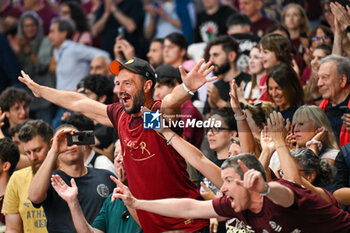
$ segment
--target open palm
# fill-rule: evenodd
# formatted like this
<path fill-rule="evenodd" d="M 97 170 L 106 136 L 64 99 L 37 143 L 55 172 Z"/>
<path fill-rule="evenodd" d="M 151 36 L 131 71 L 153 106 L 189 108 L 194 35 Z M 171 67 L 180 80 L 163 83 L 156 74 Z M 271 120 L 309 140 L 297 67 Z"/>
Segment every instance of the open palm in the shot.
<path fill-rule="evenodd" d="M 67 185 L 59 175 L 52 175 L 51 179 L 51 183 L 53 187 L 60 197 L 68 203 L 72 202 L 77 200 L 78 192 L 78 188 L 73 178 L 71 180 L 71 187 Z"/>

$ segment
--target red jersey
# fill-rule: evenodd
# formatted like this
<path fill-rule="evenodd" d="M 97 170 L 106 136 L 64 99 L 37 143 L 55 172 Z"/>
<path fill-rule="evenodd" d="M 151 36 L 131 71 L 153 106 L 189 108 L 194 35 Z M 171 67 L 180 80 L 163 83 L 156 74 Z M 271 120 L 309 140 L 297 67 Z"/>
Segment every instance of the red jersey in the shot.
<path fill-rule="evenodd" d="M 169 198 L 190 198 L 202 200 L 196 185 L 191 181 L 186 170 L 187 166 L 185 161 L 175 150 L 172 146 L 168 146 L 163 136 L 152 129 L 143 129 L 143 121 L 141 117 L 134 117 L 124 111 L 121 103 L 115 103 L 107 106 L 107 114 L 118 134 L 120 139 L 126 173 L 130 190 L 135 197 L 140 199 L 149 200 Z M 178 229 L 182 229 L 186 232 L 193 232 L 203 228 L 208 225 L 208 220 L 200 220 L 173 218 L 166 217 L 140 210 L 136 210 L 142 227 L 144 232 L 155 233 Z M 156 101 L 150 110 L 155 111 L 160 108 L 160 101 Z"/>
<path fill-rule="evenodd" d="M 324 199 L 320 196 L 307 189 L 303 188 L 299 185 L 282 179 L 275 180 L 293 191 L 295 200 L 293 205 L 287 208 L 274 204 L 268 197 L 264 197 L 262 210 L 256 214 L 248 210 L 236 213 L 230 204 L 233 201 L 224 196 L 224 197 L 213 200 L 213 206 L 218 215 L 232 218 L 226 222 L 229 225 L 228 230 L 246 229 L 246 232 L 257 232 L 304 233 L 316 232 L 319 233 L 346 233 L 350 232 L 350 215 Z"/>

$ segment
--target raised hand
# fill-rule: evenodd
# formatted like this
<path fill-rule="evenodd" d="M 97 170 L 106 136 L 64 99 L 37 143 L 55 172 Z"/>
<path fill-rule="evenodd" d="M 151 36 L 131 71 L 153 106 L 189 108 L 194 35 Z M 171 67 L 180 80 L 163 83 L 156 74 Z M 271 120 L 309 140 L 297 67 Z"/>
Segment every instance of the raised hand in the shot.
<path fill-rule="evenodd" d="M 189 73 L 188 73 L 184 70 L 183 66 L 179 66 L 179 68 L 181 75 L 182 80 L 184 84 L 189 90 L 194 91 L 198 90 L 198 89 L 206 83 L 209 82 L 213 81 L 217 79 L 217 76 L 212 77 L 208 78 L 207 77 L 212 71 L 214 68 L 214 66 L 211 66 L 211 62 L 209 62 L 205 64 L 204 63 L 204 59 L 201 59 Z M 203 63 L 204 65 L 202 66 Z"/>
<path fill-rule="evenodd" d="M 72 134 L 76 130 L 70 129 L 62 129 L 54 136 L 52 146 L 50 150 L 56 155 L 58 155 L 63 152 L 68 150 L 70 148 L 75 146 L 77 145 L 69 146 L 67 144 L 66 136 L 68 133 Z"/>
<path fill-rule="evenodd" d="M 275 144 L 279 144 L 276 142 L 282 142 L 284 143 L 286 135 L 287 135 L 287 131 L 284 125 L 284 120 L 282 114 L 279 112 L 277 112 L 275 111 L 270 114 L 270 118 L 267 121 L 267 127 L 271 137 L 275 143 Z"/>
<path fill-rule="evenodd" d="M 215 195 L 212 190 L 208 187 L 202 182 L 200 182 L 201 187 L 202 187 L 200 191 L 200 193 L 203 198 L 203 199 L 207 200 L 211 200 L 211 199 L 215 198 Z"/>
<path fill-rule="evenodd" d="M 340 3 L 336 2 L 331 2 L 330 5 L 331 10 L 335 18 L 342 24 L 344 28 L 350 25 L 350 9 L 348 5 L 346 11 L 345 9 Z"/>
<path fill-rule="evenodd" d="M 73 177 L 71 180 L 71 187 L 67 185 L 59 175 L 52 175 L 51 179 L 51 183 L 53 187 L 59 196 L 68 203 L 70 203 L 74 202 L 78 200 L 78 188 Z"/>
<path fill-rule="evenodd" d="M 35 82 L 31 79 L 29 75 L 28 75 L 22 70 L 21 72 L 22 76 L 19 76 L 18 79 L 20 81 L 26 85 L 33 93 L 36 97 L 41 97 L 39 91 L 39 89 L 40 85 Z"/>
<path fill-rule="evenodd" d="M 112 203 L 113 202 L 118 198 L 119 198 L 123 201 L 125 205 L 130 207 L 133 208 L 135 207 L 136 198 L 134 198 L 127 186 L 126 186 L 113 176 L 110 176 L 111 179 L 117 186 L 113 191 L 111 198 Z"/>
<path fill-rule="evenodd" d="M 275 145 L 266 126 L 265 126 L 263 130 L 261 132 L 260 136 L 260 140 L 261 146 L 263 151 L 267 151 L 270 155 L 271 154 L 275 151 Z"/>
<path fill-rule="evenodd" d="M 235 114 L 240 114 L 242 111 L 240 104 L 239 99 L 237 88 L 237 86 L 235 80 L 232 80 L 231 83 L 231 90 L 229 94 L 231 98 L 230 102 L 231 104 L 232 109 Z"/>
<path fill-rule="evenodd" d="M 326 140 L 327 134 L 327 129 L 326 131 L 325 127 L 321 127 L 316 130 L 316 134 L 312 139 L 312 140 L 321 141 L 319 142 L 324 142 L 325 138 Z"/>
<path fill-rule="evenodd" d="M 244 163 L 240 160 L 237 160 L 238 163 L 244 173 L 244 177 L 243 181 L 241 180 L 236 179 L 235 181 L 237 185 L 241 185 L 246 188 L 252 191 L 261 193 L 266 191 L 266 187 L 264 179 L 262 176 L 262 174 L 258 171 L 254 169 L 248 169 Z"/>

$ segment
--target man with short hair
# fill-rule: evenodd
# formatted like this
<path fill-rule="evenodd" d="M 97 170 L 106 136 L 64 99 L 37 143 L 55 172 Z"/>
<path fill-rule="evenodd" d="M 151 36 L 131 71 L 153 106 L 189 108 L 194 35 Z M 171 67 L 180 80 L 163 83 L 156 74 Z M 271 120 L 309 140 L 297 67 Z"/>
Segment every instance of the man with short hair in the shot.
<path fill-rule="evenodd" d="M 229 81 L 234 79 L 239 87 L 242 82 L 248 83 L 251 79 L 250 75 L 247 74 L 238 70 L 236 65 L 236 61 L 239 55 L 239 46 L 236 40 L 228 35 L 224 35 L 215 38 L 207 44 L 206 51 L 206 55 L 212 63 L 214 67 L 213 74 L 219 76 L 220 80 L 214 83 L 207 86 L 207 92 L 208 94 L 203 113 L 205 114 L 209 113 L 211 109 L 215 109 L 227 107 L 230 107 L 230 98 L 229 94 L 230 90 L 230 86 Z"/>
<path fill-rule="evenodd" d="M 160 116 L 160 112 L 176 121 L 176 116 L 179 112 L 181 105 L 192 96 L 193 92 L 208 82 L 213 81 L 217 77 L 205 78 L 213 69 L 209 63 L 202 66 L 203 60 L 196 65 L 191 72 L 187 73 L 180 66 L 180 71 L 184 84 L 175 87 L 171 94 L 166 96 L 162 102 L 153 100 L 152 95 L 155 82 L 155 75 L 153 70 L 147 62 L 138 58 L 133 58 L 125 63 L 113 61 L 110 66 L 112 73 L 116 75 L 115 81 L 116 89 L 120 101 L 107 106 L 92 100 L 78 93 L 61 91 L 39 85 L 23 72 L 20 81 L 24 82 L 36 95 L 56 104 L 83 114 L 90 118 L 108 126 L 113 126 L 118 133 L 121 142 L 124 161 L 129 186 L 135 196 L 147 199 L 169 198 L 175 196 L 202 199 L 195 184 L 191 182 L 186 171 L 186 163 L 176 151 L 169 144 L 165 139 L 151 129 L 144 128 L 141 107 L 144 106 L 155 112 L 153 117 Z M 175 218 L 166 218 L 139 210 L 138 215 L 142 229 L 146 232 L 160 232 L 177 229 L 193 232 L 206 232 L 208 224 L 207 220 L 199 220 Z"/>
<path fill-rule="evenodd" d="M 10 87 L 1 93 L 0 98 L 0 104 L 1 110 L 5 113 L 6 119 L 5 124 L 2 128 L 3 132 L 6 137 L 10 137 L 8 129 L 19 123 L 22 123 L 29 119 L 29 105 L 32 99 L 31 97 L 24 89 L 12 87 Z"/>
<path fill-rule="evenodd" d="M 266 182 L 266 176 L 264 168 L 257 158 L 251 154 L 240 154 L 225 160 L 221 167 L 221 175 L 223 182 L 220 190 L 225 194 L 223 197 L 207 201 L 202 201 L 190 199 L 178 199 L 178 198 L 158 200 L 139 200 L 133 197 L 128 188 L 118 181 L 117 184 L 119 188 L 113 194 L 113 198 L 121 198 L 128 207 L 151 212 L 170 217 L 193 218 L 198 218 L 203 219 L 217 217 L 226 218 L 227 232 L 328 232 L 349 232 L 350 228 L 350 215 L 324 199 L 319 195 L 297 184 L 287 180 L 281 179 Z M 286 145 L 280 144 L 275 147 L 285 147 Z"/>
<path fill-rule="evenodd" d="M 64 18 L 54 18 L 50 27 L 50 32 L 48 36 L 54 49 L 54 56 L 56 63 L 56 88 L 60 90 L 75 90 L 77 85 L 90 71 L 90 63 L 95 57 L 100 56 L 110 57 L 106 52 L 96 48 L 91 47 L 71 41 L 73 35 L 75 30 L 74 24 L 72 20 Z M 66 110 L 61 108 L 60 107 L 52 124 L 54 128 L 58 127 L 61 117 Z"/>
<path fill-rule="evenodd" d="M 13 142 L 8 138 L 3 138 L 1 139 L 0 140 L 0 207 L 1 209 L 3 205 L 5 192 L 7 188 L 10 177 L 13 173 L 19 160 L 19 152 L 18 148 L 14 142 Z M 5 216 L 2 214 L 0 214 L 0 225 L 5 225 Z"/>
<path fill-rule="evenodd" d="M 19 139 L 23 145 L 26 154 L 30 160 L 31 166 L 17 171 L 12 176 L 7 187 L 2 212 L 6 217 L 6 227 L 8 232 L 36 232 L 41 233 L 47 232 L 46 227 L 46 219 L 43 208 L 38 209 L 34 208 L 28 197 L 28 191 L 33 177 L 43 162 L 50 148 L 50 141 L 53 135 L 53 131 L 48 124 L 41 120 L 30 120 L 22 126 L 18 134 Z"/>
<path fill-rule="evenodd" d="M 263 5 L 263 1 L 261 0 L 239 0 L 239 8 L 241 13 L 247 15 L 252 23 L 251 30 L 254 34 L 260 37 L 262 37 L 266 32 L 267 28 L 273 24 L 277 23 L 276 22 L 262 15 L 261 10 L 261 9 Z"/>
<path fill-rule="evenodd" d="M 249 59 L 249 54 L 251 50 L 254 46 L 258 45 L 260 38 L 257 36 L 251 33 L 251 23 L 248 17 L 243 14 L 237 13 L 230 16 L 227 20 L 226 25 L 228 29 L 227 34 L 231 36 L 238 42 L 240 51 L 241 53 L 236 62 L 237 68 L 241 71 L 246 71 Z"/>
<path fill-rule="evenodd" d="M 34 176 L 28 192 L 29 199 L 33 204 L 34 207 L 38 207 L 43 206 L 47 220 L 47 228 L 48 232 L 75 232 L 73 221 L 66 203 L 56 192 L 53 188 L 50 181 L 52 174 L 57 174 L 61 176 L 63 180 L 67 183 L 74 179 L 81 192 L 78 199 L 82 207 L 82 211 L 90 225 L 97 215 L 105 200 L 115 187 L 114 182 L 110 180 L 111 172 L 101 169 L 88 168 L 84 166 L 84 147 L 73 144 L 69 146 L 67 143 L 67 134 L 72 134 L 77 129 L 71 125 L 61 125 L 57 130 L 53 138 L 51 147 L 42 165 Z M 58 163 L 60 168 L 55 170 Z"/>
<path fill-rule="evenodd" d="M 91 61 L 90 66 L 90 74 L 100 74 L 109 77 L 111 74 L 109 70 L 109 65 L 111 61 L 109 57 L 101 56 L 97 56 Z"/>
<path fill-rule="evenodd" d="M 196 19 L 196 24 L 194 34 L 194 43 L 204 42 L 208 42 L 213 39 L 220 35 L 225 35 L 227 31 L 226 20 L 228 17 L 237 12 L 229 6 L 221 4 L 219 0 L 205 0 L 203 2 L 205 10 L 197 14 Z"/>
<path fill-rule="evenodd" d="M 336 55 L 330 55 L 320 61 L 320 67 L 318 73 L 318 87 L 323 99 L 319 106 L 326 114 L 332 127 L 334 133 L 340 146 L 343 146 L 349 142 L 350 142 L 350 135 L 344 124 L 344 123 L 349 124 L 350 120 L 349 107 L 350 109 L 350 62 L 346 58 Z"/>
<path fill-rule="evenodd" d="M 158 66 L 163 64 L 163 47 L 164 39 L 160 38 L 155 38 L 151 43 L 149 48 L 149 52 L 147 54 L 148 61 L 153 68 L 154 69 L 156 69 Z"/>

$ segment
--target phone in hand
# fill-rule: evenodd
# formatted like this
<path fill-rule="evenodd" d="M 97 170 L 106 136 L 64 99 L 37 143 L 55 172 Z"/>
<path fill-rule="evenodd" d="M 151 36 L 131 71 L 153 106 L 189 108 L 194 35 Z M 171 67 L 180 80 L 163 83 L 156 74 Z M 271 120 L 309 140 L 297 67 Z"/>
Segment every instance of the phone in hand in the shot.
<path fill-rule="evenodd" d="M 67 145 L 70 146 L 75 144 L 76 145 L 88 145 L 95 144 L 95 139 L 94 134 L 92 130 L 88 131 L 77 131 L 73 133 L 75 134 L 67 134 Z"/>

